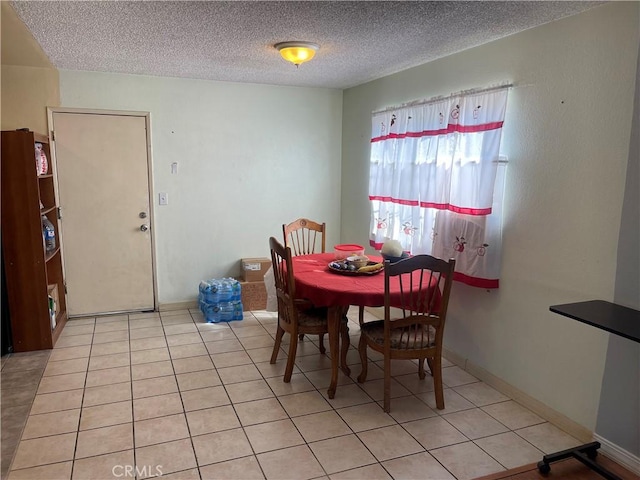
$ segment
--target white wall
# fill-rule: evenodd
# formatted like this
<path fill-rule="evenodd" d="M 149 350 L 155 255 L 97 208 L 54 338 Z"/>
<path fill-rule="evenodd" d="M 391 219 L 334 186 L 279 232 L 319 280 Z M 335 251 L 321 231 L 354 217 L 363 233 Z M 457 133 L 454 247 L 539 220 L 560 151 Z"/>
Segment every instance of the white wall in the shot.
<path fill-rule="evenodd" d="M 636 1 L 610 4 L 360 86 L 343 92 L 342 241 L 367 238 L 369 223 L 367 192 L 371 111 L 406 102 L 504 82 L 514 83 L 509 95 L 502 150 L 509 158 L 506 187 L 501 288 L 490 292 L 455 283 L 453 290 L 445 339 L 446 347 L 593 431 L 595 426 L 609 334 L 550 312 L 549 305 L 592 299 L 613 300 L 617 249 L 630 134 L 639 29 L 639 5 Z"/>
<path fill-rule="evenodd" d="M 159 304 L 196 300 L 199 280 L 240 274 L 239 261 L 241 257 L 269 257 L 268 236 L 282 237 L 282 225 L 302 216 L 326 222 L 328 230 L 327 246 L 338 242 L 340 225 L 341 131 L 342 92 L 337 90 L 285 87 L 60 70 L 61 106 L 69 107 L 150 112 L 152 145 L 155 231 Z M 170 205 L 158 206 L 157 192 L 168 192 Z M 179 162 L 178 175 L 172 175 L 169 168 L 172 162 Z"/>
<path fill-rule="evenodd" d="M 640 343 L 611 334 L 609 341 L 596 428 L 598 434 L 639 458 L 637 464 L 640 469 Z M 637 62 L 635 96 L 626 181 L 618 248 L 614 302 L 640 311 L 640 80 L 640 57 Z"/>

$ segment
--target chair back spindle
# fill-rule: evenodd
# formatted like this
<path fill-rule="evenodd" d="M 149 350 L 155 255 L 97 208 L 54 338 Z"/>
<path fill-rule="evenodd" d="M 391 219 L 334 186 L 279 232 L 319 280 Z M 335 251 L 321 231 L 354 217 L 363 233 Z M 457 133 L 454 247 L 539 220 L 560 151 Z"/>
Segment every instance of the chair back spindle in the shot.
<path fill-rule="evenodd" d="M 285 245 L 291 248 L 294 256 L 325 252 L 325 244 L 326 224 L 315 222 L 305 218 L 301 218 L 287 225 L 283 225 L 283 230 Z"/>

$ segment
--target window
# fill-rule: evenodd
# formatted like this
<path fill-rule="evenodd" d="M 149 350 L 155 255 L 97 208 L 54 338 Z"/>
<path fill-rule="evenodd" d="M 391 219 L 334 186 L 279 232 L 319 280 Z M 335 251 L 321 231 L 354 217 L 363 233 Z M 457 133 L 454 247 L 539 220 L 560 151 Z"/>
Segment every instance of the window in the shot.
<path fill-rule="evenodd" d="M 457 258 L 456 279 L 472 285 L 487 288 L 498 288 L 500 267 L 502 183 L 504 179 L 504 162 L 500 162 L 499 151 L 508 91 L 506 87 L 463 94 L 374 113 L 372 119 L 369 195 L 371 206 L 370 245 L 379 250 L 387 239 L 399 240 L 405 251 L 413 254 L 427 253 L 442 258 Z"/>

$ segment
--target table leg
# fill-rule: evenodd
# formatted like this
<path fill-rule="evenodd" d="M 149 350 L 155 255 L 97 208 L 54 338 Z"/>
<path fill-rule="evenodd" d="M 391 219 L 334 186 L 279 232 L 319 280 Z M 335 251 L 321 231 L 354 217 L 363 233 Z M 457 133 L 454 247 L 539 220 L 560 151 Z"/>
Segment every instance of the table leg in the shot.
<path fill-rule="evenodd" d="M 344 307 L 340 313 L 339 335 L 340 333 L 340 362 L 341 368 L 345 375 L 350 376 L 351 372 L 346 360 L 348 352 L 350 345 L 350 341 L 348 324 L 343 326 L 344 319 L 346 318 L 349 307 Z"/>
<path fill-rule="evenodd" d="M 335 395 L 337 384 L 340 352 L 339 345 L 339 333 L 342 309 L 341 307 L 337 306 L 328 307 L 328 330 L 329 344 L 331 355 L 331 382 L 328 391 L 328 395 L 330 399 L 333 399 Z"/>

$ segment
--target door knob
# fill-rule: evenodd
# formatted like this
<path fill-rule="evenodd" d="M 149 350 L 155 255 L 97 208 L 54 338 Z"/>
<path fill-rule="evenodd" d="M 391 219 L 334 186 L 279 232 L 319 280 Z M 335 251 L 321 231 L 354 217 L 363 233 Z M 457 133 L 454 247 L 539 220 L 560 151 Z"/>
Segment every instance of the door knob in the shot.
<path fill-rule="evenodd" d="M 148 225 L 144 224 L 142 224 L 141 226 L 140 224 L 140 229 L 142 232 L 146 232 L 148 229 L 149 228 Z"/>

